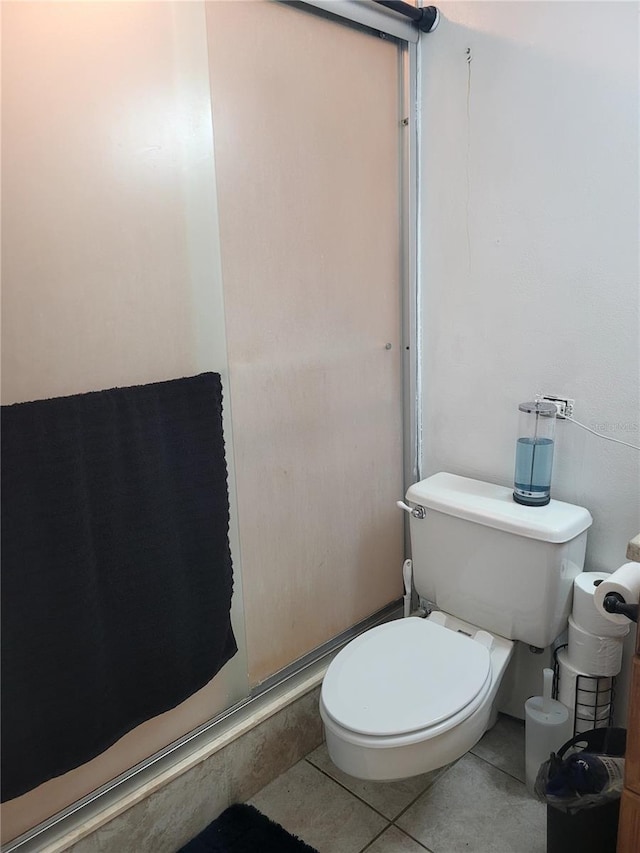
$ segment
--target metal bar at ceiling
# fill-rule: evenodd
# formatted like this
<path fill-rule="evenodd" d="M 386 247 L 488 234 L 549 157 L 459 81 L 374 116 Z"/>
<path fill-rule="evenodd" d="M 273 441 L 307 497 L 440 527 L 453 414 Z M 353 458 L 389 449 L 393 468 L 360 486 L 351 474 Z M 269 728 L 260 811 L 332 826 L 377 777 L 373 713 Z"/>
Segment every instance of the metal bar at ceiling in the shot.
<path fill-rule="evenodd" d="M 439 22 L 439 10 L 434 6 L 419 7 L 399 0 L 374 0 L 372 1 L 412 20 L 418 27 L 421 32 L 430 33 L 436 28 Z"/>
<path fill-rule="evenodd" d="M 412 43 L 417 43 L 420 33 L 417 27 L 406 17 L 395 13 L 381 6 L 372 0 L 303 0 L 303 2 L 292 4 L 301 6 L 314 8 L 322 13 L 349 21 L 372 30 Z M 280 0 L 286 2 L 290 0 Z"/>

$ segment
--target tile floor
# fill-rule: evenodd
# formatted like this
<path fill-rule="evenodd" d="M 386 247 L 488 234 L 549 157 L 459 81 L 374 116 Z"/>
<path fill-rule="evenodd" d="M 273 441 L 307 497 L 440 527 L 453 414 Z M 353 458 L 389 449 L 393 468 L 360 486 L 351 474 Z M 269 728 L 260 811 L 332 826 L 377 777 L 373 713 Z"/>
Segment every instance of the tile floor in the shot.
<path fill-rule="evenodd" d="M 324 744 L 256 794 L 249 802 L 322 853 L 435 853 L 543 853 L 546 849 L 546 807 L 529 796 L 524 785 L 524 724 L 502 715 L 496 725 L 468 754 L 449 767 L 407 780 L 387 783 L 373 783 L 355 779 L 339 771 L 331 762 Z"/>

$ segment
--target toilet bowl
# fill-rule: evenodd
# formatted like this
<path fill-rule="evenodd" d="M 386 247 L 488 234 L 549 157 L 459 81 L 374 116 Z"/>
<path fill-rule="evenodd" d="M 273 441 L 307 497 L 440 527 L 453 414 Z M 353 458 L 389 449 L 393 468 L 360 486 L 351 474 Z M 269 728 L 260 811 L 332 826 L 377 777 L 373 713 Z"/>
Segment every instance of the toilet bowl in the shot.
<path fill-rule="evenodd" d="M 367 631 L 342 650 L 331 663 L 323 682 L 320 701 L 320 712 L 325 728 L 328 752 L 335 765 L 346 773 L 362 779 L 393 780 L 420 774 L 445 765 L 459 758 L 476 743 L 489 726 L 494 698 L 514 648 L 513 642 L 436 610 L 427 619 L 413 618 L 387 623 Z"/>

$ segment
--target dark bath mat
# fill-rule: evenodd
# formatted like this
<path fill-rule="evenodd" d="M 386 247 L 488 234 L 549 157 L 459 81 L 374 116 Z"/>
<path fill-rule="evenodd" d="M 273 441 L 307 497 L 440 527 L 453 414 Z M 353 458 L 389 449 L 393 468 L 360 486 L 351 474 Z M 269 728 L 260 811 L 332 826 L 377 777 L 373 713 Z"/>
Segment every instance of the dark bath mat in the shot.
<path fill-rule="evenodd" d="M 252 806 L 244 804 L 236 804 L 227 808 L 225 812 L 177 853 L 317 853 L 319 852 L 288 832 L 278 824 L 272 821 Z"/>

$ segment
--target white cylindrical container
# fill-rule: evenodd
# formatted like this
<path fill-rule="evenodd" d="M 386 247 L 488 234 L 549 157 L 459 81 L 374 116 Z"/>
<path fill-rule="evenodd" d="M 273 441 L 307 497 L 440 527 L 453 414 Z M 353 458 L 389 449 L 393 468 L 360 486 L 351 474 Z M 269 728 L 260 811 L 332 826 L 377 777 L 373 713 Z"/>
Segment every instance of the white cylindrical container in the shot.
<path fill-rule="evenodd" d="M 543 696 L 532 697 L 525 702 L 525 776 L 527 789 L 533 795 L 535 781 L 541 764 L 549 759 L 551 752 L 555 752 L 573 735 L 573 727 L 568 708 L 560 702 L 551 698 L 553 675 L 553 669 L 544 669 Z"/>
<path fill-rule="evenodd" d="M 604 637 L 613 636 L 625 636 L 629 630 L 629 624 L 616 624 L 602 614 L 596 604 L 595 594 L 598 587 L 602 582 L 611 578 L 610 573 L 600 572 L 583 572 L 575 578 L 573 589 L 573 597 L 572 616 L 574 621 L 581 629 L 595 635 Z"/>
<path fill-rule="evenodd" d="M 623 643 L 623 637 L 604 637 L 595 635 L 586 631 L 576 623 L 572 616 L 569 616 L 568 641 L 568 660 L 576 670 L 593 676 L 604 676 L 608 677 L 617 675 L 620 671 L 622 663 Z"/>

